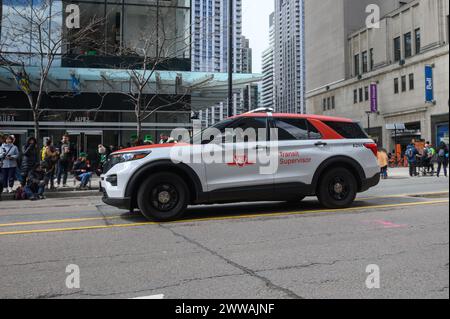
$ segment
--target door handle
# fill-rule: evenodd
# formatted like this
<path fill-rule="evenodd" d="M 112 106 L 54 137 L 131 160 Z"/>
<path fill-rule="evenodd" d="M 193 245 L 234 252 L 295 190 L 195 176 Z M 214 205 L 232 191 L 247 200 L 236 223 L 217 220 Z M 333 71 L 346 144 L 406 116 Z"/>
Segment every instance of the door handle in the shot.
<path fill-rule="evenodd" d="M 267 146 L 258 145 L 254 148 L 257 150 L 267 150 Z"/>
<path fill-rule="evenodd" d="M 324 142 L 318 142 L 314 144 L 315 146 L 319 147 L 323 147 L 328 145 L 328 143 Z"/>

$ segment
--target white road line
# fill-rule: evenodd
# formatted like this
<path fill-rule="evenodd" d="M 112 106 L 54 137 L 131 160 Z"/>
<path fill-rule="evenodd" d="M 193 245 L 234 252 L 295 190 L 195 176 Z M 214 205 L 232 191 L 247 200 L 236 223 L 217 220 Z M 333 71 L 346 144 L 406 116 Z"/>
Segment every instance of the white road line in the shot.
<path fill-rule="evenodd" d="M 140 297 L 132 298 L 130 299 L 140 299 L 144 300 L 155 299 L 162 299 L 164 298 L 164 294 L 159 294 L 157 295 L 153 295 Z"/>

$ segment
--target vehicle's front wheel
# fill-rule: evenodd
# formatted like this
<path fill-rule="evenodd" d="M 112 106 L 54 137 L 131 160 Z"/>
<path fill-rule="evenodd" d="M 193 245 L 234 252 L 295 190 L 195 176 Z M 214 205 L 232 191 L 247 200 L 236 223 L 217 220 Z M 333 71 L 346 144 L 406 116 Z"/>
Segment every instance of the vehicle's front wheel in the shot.
<path fill-rule="evenodd" d="M 161 221 L 168 221 L 180 218 L 183 214 L 188 204 L 189 192 L 188 188 L 185 182 L 177 175 L 169 173 L 157 173 L 150 176 L 139 188 L 137 200 L 140 211 L 147 219 Z"/>
<path fill-rule="evenodd" d="M 355 199 L 357 192 L 357 182 L 353 174 L 348 170 L 344 168 L 335 168 L 325 173 L 320 182 L 317 195 L 321 204 L 327 208 L 335 209 L 346 208 L 352 205 Z"/>

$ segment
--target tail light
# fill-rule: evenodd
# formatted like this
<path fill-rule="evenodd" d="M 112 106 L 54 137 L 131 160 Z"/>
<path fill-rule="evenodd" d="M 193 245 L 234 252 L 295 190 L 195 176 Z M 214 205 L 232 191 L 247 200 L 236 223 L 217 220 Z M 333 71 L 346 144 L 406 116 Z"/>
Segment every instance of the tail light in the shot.
<path fill-rule="evenodd" d="M 377 157 L 378 153 L 378 147 L 376 143 L 365 143 L 364 145 L 366 148 L 371 150 L 375 157 Z"/>

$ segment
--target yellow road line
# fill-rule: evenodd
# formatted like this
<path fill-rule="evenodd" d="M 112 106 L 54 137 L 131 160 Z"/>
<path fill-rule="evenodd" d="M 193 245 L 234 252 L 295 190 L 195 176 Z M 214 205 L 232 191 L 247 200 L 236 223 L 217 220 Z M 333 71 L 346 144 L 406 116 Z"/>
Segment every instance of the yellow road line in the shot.
<path fill-rule="evenodd" d="M 247 219 L 263 217 L 277 217 L 301 215 L 320 213 L 326 213 L 330 212 L 334 213 L 341 212 L 346 212 L 359 211 L 365 209 L 379 209 L 399 207 L 421 206 L 426 205 L 433 205 L 449 203 L 449 200 L 441 200 L 437 201 L 432 201 L 409 203 L 368 206 L 355 207 L 338 210 L 326 209 L 328 210 L 315 210 L 291 212 L 280 213 L 240 215 L 236 216 L 227 216 L 198 219 L 183 220 L 165 223 L 166 224 L 174 224 L 209 221 L 230 220 Z M 112 225 L 84 226 L 65 228 L 42 229 L 34 230 L 14 231 L 4 232 L 0 232 L 0 236 L 7 235 L 33 234 L 40 233 L 62 232 L 67 231 L 96 230 L 100 229 L 121 228 L 163 224 L 156 222 L 143 222 L 141 223 L 118 224 Z"/>
<path fill-rule="evenodd" d="M 413 196 L 417 196 L 416 198 L 425 197 L 423 196 L 443 195 L 449 195 L 449 191 L 442 191 L 438 192 L 426 192 L 418 194 L 418 193 L 407 194 L 387 195 L 381 196 L 363 197 L 359 198 L 358 196 L 355 201 L 362 201 L 374 199 L 393 198 L 403 198 L 410 197 L 414 198 Z"/>
<path fill-rule="evenodd" d="M 0 227 L 23 226 L 39 225 L 46 224 L 69 223 L 82 222 L 88 221 L 107 220 L 112 220 L 121 218 L 123 216 L 110 216 L 112 217 L 96 218 L 74 218 L 55 220 L 29 221 L 31 222 L 18 222 L 12 223 L 0 224 Z"/>

